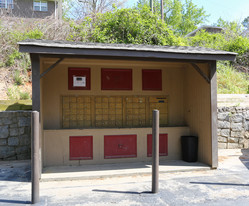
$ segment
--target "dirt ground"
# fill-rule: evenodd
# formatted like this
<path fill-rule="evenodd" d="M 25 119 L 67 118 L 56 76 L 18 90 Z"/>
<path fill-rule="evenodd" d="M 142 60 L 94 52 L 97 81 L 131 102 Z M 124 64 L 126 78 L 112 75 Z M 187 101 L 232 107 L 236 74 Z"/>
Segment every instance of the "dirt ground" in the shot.
<path fill-rule="evenodd" d="M 7 93 L 7 89 L 11 84 L 11 74 L 10 70 L 2 67 L 0 67 L 0 100 L 7 100 L 8 98 Z"/>
<path fill-rule="evenodd" d="M 12 88 L 16 85 L 15 84 L 13 80 L 13 75 L 11 70 L 9 69 L 3 68 L 5 67 L 0 67 L 0 100 L 8 100 L 9 98 L 7 94 L 8 90 L 8 88 Z M 24 82 L 24 84 L 18 86 L 19 91 L 24 92 L 28 92 L 30 95 L 32 92 L 32 83 L 30 82 Z M 28 74 L 29 78 L 31 74 L 31 72 L 30 71 Z"/>

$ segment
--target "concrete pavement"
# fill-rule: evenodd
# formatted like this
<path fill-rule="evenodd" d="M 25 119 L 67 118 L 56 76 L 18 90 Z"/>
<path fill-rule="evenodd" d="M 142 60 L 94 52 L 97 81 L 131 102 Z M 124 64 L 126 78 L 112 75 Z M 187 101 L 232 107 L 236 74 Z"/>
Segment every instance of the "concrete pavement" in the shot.
<path fill-rule="evenodd" d="M 138 162 L 136 163 L 134 162 L 132 163 L 113 164 L 95 165 L 68 166 L 52 167 L 48 167 L 43 169 L 43 173 L 41 176 L 41 182 L 54 181 L 77 180 L 85 180 L 101 178 L 120 177 L 139 175 L 150 175 L 152 171 L 152 162 Z M 202 163 L 196 162 L 188 163 L 190 162 L 185 162 L 181 160 L 175 161 L 161 161 L 159 168 L 160 173 L 178 172 L 189 171 L 199 171 L 208 170 L 212 169 L 209 166 Z"/>
<path fill-rule="evenodd" d="M 237 205 L 248 205 L 249 201 L 249 150 L 219 150 L 219 168 L 216 170 L 162 173 L 159 177 L 160 181 L 158 194 L 151 194 L 151 176 L 147 174 L 121 177 L 103 178 L 85 180 L 40 182 L 40 190 L 41 202 L 35 205 L 84 205 L 89 206 L 108 205 L 140 205 L 144 206 L 159 205 Z M 31 194 L 31 184 L 27 181 L 30 174 L 27 162 L 0 162 L 0 205 L 29 205 Z M 14 176 L 11 171 L 14 171 Z"/>

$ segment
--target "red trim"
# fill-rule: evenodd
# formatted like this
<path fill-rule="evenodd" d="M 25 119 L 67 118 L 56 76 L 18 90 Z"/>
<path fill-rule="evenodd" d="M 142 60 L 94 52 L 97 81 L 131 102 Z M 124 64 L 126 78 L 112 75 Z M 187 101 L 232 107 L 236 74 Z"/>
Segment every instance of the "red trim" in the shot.
<path fill-rule="evenodd" d="M 102 68 L 101 71 L 101 89 L 104 90 L 132 90 L 132 69 L 114 69 Z"/>

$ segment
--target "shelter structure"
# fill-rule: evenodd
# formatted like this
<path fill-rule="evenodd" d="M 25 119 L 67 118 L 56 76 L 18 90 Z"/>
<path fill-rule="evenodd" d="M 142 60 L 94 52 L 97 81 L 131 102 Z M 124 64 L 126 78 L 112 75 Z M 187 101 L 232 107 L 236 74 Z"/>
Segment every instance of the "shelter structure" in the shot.
<path fill-rule="evenodd" d="M 218 33 L 222 33 L 224 29 L 222 27 L 212 26 L 202 26 L 198 28 L 191 32 L 186 35 L 186 37 L 191 37 L 195 36 L 198 32 L 203 31 L 214 34 Z"/>
<path fill-rule="evenodd" d="M 40 112 L 40 144 L 41 162 L 43 166 L 96 164 L 147 161 L 151 159 L 152 147 L 151 133 L 152 121 L 152 109 L 160 109 L 160 160 L 181 160 L 181 145 L 180 140 L 181 136 L 192 135 L 198 136 L 199 140 L 198 149 L 198 160 L 214 168 L 218 167 L 217 126 L 217 103 L 216 60 L 235 60 L 235 53 L 204 48 L 190 47 L 162 46 L 111 44 L 69 42 L 61 41 L 32 40 L 26 40 L 19 43 L 20 52 L 30 52 L 32 68 L 32 88 L 33 110 Z"/>

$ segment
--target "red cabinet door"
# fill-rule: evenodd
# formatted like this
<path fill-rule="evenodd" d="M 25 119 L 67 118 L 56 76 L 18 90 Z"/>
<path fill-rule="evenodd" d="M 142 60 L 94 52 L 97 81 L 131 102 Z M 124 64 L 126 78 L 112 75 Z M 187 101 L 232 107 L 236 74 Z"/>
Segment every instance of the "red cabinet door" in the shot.
<path fill-rule="evenodd" d="M 159 134 L 159 155 L 162 156 L 167 156 L 168 154 L 168 134 Z M 147 156 L 150 157 L 152 156 L 152 134 L 148 134 L 147 137 Z"/>
<path fill-rule="evenodd" d="M 123 158 L 136 157 L 137 155 L 137 135 L 105 135 L 104 138 L 104 158 L 106 159 L 119 158 Z"/>
<path fill-rule="evenodd" d="M 143 69 L 142 72 L 142 89 L 145 90 L 156 90 L 154 91 L 160 90 L 158 91 L 162 90 L 162 71 L 157 69 Z"/>
<path fill-rule="evenodd" d="M 70 136 L 69 140 L 70 148 L 70 160 L 80 160 L 93 159 L 93 136 Z"/>
<path fill-rule="evenodd" d="M 104 90 L 132 90 L 132 69 L 110 69 L 102 68 L 101 71 L 101 89 Z"/>

